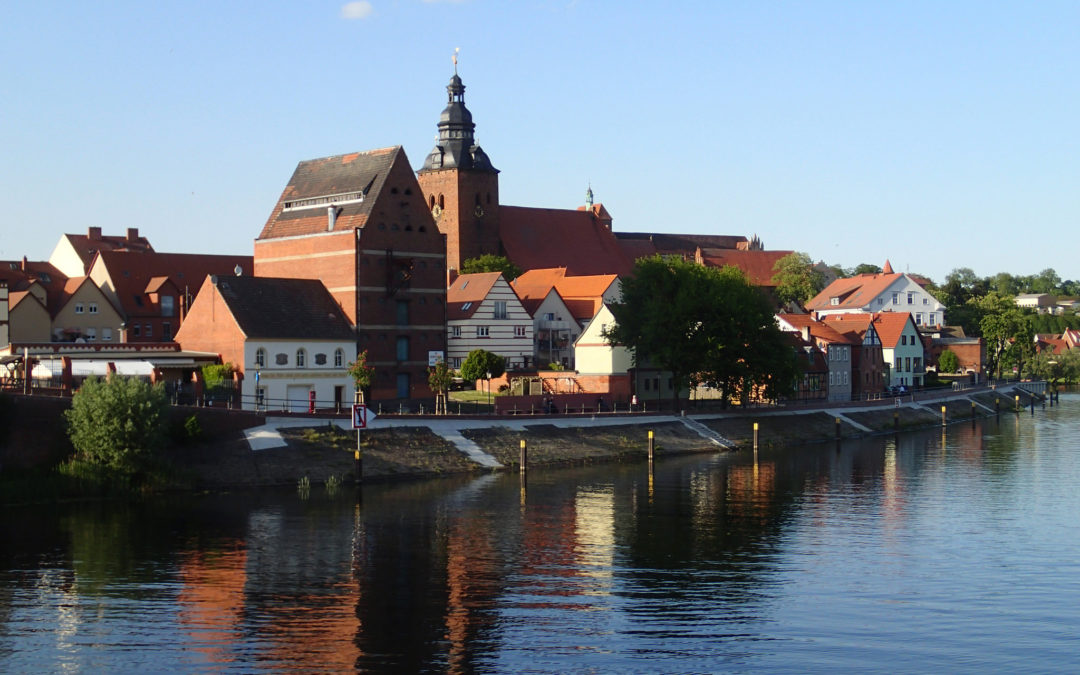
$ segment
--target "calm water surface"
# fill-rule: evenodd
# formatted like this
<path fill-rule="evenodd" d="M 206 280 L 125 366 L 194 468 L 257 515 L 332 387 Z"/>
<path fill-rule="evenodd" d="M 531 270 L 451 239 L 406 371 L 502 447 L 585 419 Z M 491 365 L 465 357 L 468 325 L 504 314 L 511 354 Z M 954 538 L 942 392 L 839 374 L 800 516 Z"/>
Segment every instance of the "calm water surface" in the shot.
<path fill-rule="evenodd" d="M 651 477 L 645 464 L 531 472 L 525 489 L 515 475 L 365 487 L 360 501 L 352 488 L 331 495 L 317 486 L 305 500 L 294 491 L 160 499 L 135 505 L 100 504 L 0 510 L 0 672 L 204 672 L 208 671 L 593 672 L 1078 672 L 1080 662 L 1080 396 L 1062 396 L 1062 406 L 936 431 L 762 453 L 756 465 L 751 454 L 705 455 L 658 462 Z"/>

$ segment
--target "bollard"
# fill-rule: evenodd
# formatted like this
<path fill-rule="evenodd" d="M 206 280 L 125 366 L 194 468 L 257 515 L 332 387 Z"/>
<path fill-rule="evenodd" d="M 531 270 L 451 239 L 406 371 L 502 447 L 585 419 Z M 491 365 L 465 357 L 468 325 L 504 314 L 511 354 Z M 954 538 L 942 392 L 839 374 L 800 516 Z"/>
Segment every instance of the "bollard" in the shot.
<path fill-rule="evenodd" d="M 841 421 L 838 416 L 835 420 L 836 439 L 838 440 L 841 439 L 842 430 L 841 429 Z"/>
<path fill-rule="evenodd" d="M 1000 399 L 996 397 L 995 396 L 994 403 L 995 415 L 1000 418 L 1000 406 L 999 408 Z"/>
<path fill-rule="evenodd" d="M 526 472 L 527 468 L 527 443 L 525 439 L 521 439 L 520 442 L 519 458 L 520 472 L 523 476 Z"/>
<path fill-rule="evenodd" d="M 759 447 L 759 423 L 754 421 L 753 426 L 753 449 L 756 455 Z"/>
<path fill-rule="evenodd" d="M 1022 408 L 1020 401 L 1020 396 L 1015 394 L 1014 401 L 1015 405 L 1014 406 L 1014 410 L 1018 415 Z"/>
<path fill-rule="evenodd" d="M 654 458 L 655 443 L 654 438 L 654 430 L 648 430 L 648 459 L 650 463 L 653 462 Z"/>
<path fill-rule="evenodd" d="M 944 404 L 941 407 L 941 423 L 943 427 L 947 425 L 947 408 Z"/>
<path fill-rule="evenodd" d="M 971 403 L 971 423 L 973 429 L 976 423 L 976 404 L 973 400 Z"/>
<path fill-rule="evenodd" d="M 362 453 L 360 449 L 360 431 L 357 429 L 357 449 L 355 450 L 354 457 L 355 483 L 358 485 L 362 483 L 362 477 L 363 473 L 362 466 Z"/>

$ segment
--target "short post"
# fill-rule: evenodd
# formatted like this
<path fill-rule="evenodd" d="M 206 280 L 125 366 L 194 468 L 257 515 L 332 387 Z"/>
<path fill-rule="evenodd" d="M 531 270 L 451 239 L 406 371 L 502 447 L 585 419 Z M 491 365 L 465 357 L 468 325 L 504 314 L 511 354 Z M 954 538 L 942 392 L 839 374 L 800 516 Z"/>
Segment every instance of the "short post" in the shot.
<path fill-rule="evenodd" d="M 835 421 L 836 439 L 840 441 L 842 433 L 841 426 L 841 421 L 839 417 L 835 417 Z"/>
<path fill-rule="evenodd" d="M 947 406 L 943 405 L 941 407 L 941 423 L 943 427 L 947 425 Z"/>
<path fill-rule="evenodd" d="M 520 466 L 519 470 L 522 475 L 526 474 L 527 468 L 527 443 L 525 439 L 520 439 L 519 462 Z"/>
<path fill-rule="evenodd" d="M 976 404 L 973 400 L 971 403 L 971 424 L 974 429 L 976 422 Z"/>
<path fill-rule="evenodd" d="M 1000 405 L 999 407 L 1000 400 L 999 398 L 995 396 L 994 400 L 994 404 L 995 414 L 998 418 L 1000 415 Z"/>
<path fill-rule="evenodd" d="M 1035 413 L 1035 403 L 1034 394 L 1029 397 L 1030 401 L 1030 414 L 1033 416 Z"/>
<path fill-rule="evenodd" d="M 1021 404 L 1020 403 L 1020 397 L 1017 393 L 1014 398 L 1015 406 L 1014 404 L 1014 409 L 1017 414 L 1019 413 L 1022 408 Z"/>
<path fill-rule="evenodd" d="M 655 442 L 654 437 L 654 431 L 650 429 L 648 432 L 648 460 L 651 464 L 654 459 Z"/>
<path fill-rule="evenodd" d="M 358 485 L 362 483 L 362 452 L 360 448 L 360 431 L 357 429 L 357 448 L 354 454 L 354 460 L 355 482 Z"/>
<path fill-rule="evenodd" d="M 759 423 L 754 421 L 753 426 L 753 448 L 755 460 L 756 463 L 759 446 Z"/>

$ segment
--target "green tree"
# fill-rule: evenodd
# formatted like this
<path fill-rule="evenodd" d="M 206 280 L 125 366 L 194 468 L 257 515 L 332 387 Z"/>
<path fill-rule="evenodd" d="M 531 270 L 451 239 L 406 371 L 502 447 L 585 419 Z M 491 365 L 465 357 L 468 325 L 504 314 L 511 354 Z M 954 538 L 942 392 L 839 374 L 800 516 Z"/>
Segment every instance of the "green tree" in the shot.
<path fill-rule="evenodd" d="M 755 382 L 777 392 L 793 383 L 794 355 L 781 336 L 768 301 L 736 268 L 709 268 L 679 259 L 655 256 L 637 260 L 632 275 L 623 281 L 621 302 L 611 307 L 617 321 L 603 332 L 609 344 L 621 344 L 631 349 L 635 365 L 650 365 L 670 372 L 674 383 L 673 404 L 678 408 L 680 392 L 700 382 L 708 382 L 730 394 L 746 393 Z"/>
<path fill-rule="evenodd" d="M 205 392 L 206 396 L 213 398 L 224 396 L 227 391 L 227 383 L 231 383 L 234 370 L 234 366 L 230 363 L 223 364 L 209 364 L 205 365 L 200 368 L 204 384 Z"/>
<path fill-rule="evenodd" d="M 491 272 L 501 272 L 508 283 L 521 274 L 522 270 L 505 257 L 492 254 L 485 254 L 478 257 L 468 259 L 462 262 L 460 272 L 464 274 Z"/>
<path fill-rule="evenodd" d="M 938 356 L 938 373 L 956 373 L 959 369 L 960 363 L 959 358 L 956 353 L 950 350 L 945 350 Z"/>
<path fill-rule="evenodd" d="M 112 376 L 104 380 L 94 377 L 88 378 L 74 395 L 70 409 L 65 412 L 69 437 L 76 451 L 76 459 L 97 465 L 123 471 L 133 471 L 142 467 L 163 444 L 167 397 L 160 383 L 153 386 L 137 378 Z"/>
<path fill-rule="evenodd" d="M 879 274 L 883 271 L 881 267 L 877 265 L 865 263 L 861 263 L 854 268 L 853 275 L 868 274 Z"/>
<path fill-rule="evenodd" d="M 773 267 L 773 280 L 776 285 L 776 295 L 778 300 L 785 304 L 792 302 L 802 305 L 819 293 L 825 286 L 825 278 L 823 273 L 815 267 L 813 260 L 806 253 L 794 252 L 779 259 Z"/>
<path fill-rule="evenodd" d="M 367 350 L 363 350 L 357 356 L 356 360 L 348 364 L 346 372 L 353 378 L 359 404 L 364 402 L 364 391 L 370 387 L 374 377 L 374 367 L 367 364 L 368 355 Z"/>
<path fill-rule="evenodd" d="M 428 383 L 436 398 L 436 414 L 445 414 L 446 410 L 446 398 L 453 379 L 453 372 L 449 367 L 445 360 L 441 360 L 433 367 L 429 368 L 428 373 Z"/>
<path fill-rule="evenodd" d="M 1018 340 L 1024 340 L 1031 330 L 1030 325 L 1025 319 L 1021 311 L 1014 307 L 1000 311 L 990 311 L 982 318 L 980 325 L 983 337 L 986 343 L 986 365 L 987 373 L 1000 379 L 1003 367 L 1011 360 L 1015 361 L 1018 357 L 1022 360 L 1024 345 L 1016 346 Z"/>
<path fill-rule="evenodd" d="M 491 352 L 482 349 L 478 349 L 470 352 L 462 363 L 460 371 L 461 377 L 465 380 L 474 382 L 478 380 L 501 376 L 505 371 L 505 358 Z"/>

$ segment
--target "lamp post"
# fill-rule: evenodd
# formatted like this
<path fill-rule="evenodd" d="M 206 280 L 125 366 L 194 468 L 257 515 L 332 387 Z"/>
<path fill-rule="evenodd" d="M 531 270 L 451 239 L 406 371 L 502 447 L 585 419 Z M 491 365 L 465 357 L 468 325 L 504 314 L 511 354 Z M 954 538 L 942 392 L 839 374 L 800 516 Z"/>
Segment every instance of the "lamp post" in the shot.
<path fill-rule="evenodd" d="M 487 384 L 488 404 L 491 405 L 491 396 L 490 383 L 492 376 L 491 372 L 489 370 L 486 374 Z"/>

